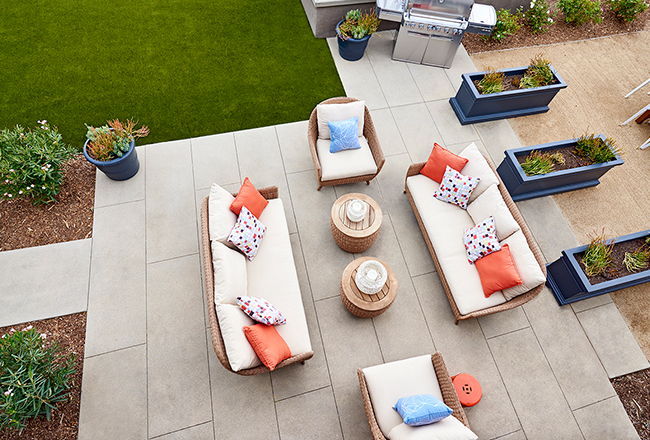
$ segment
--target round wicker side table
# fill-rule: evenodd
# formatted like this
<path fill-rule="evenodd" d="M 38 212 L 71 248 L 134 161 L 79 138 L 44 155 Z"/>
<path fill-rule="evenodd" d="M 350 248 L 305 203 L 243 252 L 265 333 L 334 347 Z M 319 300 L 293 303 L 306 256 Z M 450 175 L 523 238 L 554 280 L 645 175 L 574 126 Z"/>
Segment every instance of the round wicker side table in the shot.
<path fill-rule="evenodd" d="M 394 272 L 391 267 L 384 262 L 372 257 L 362 257 L 351 262 L 344 271 L 341 279 L 340 294 L 343 303 L 350 312 L 356 316 L 362 318 L 371 318 L 380 315 L 388 309 L 395 299 L 397 293 L 398 285 L 397 279 Z M 380 262 L 386 269 L 388 274 L 386 282 L 381 291 L 375 294 L 369 295 L 362 292 L 357 288 L 355 281 L 357 270 L 362 263 L 369 260 L 375 260 Z"/>
<path fill-rule="evenodd" d="M 357 193 L 350 193 L 343 196 L 336 200 L 332 208 L 330 225 L 333 236 L 337 244 L 344 250 L 351 253 L 360 253 L 365 251 L 373 244 L 377 237 L 381 226 L 383 216 L 381 209 L 375 200 L 365 194 Z M 353 222 L 348 218 L 346 213 L 348 205 L 353 199 L 359 199 L 366 203 L 368 208 L 365 218 L 361 221 L 357 222 Z"/>

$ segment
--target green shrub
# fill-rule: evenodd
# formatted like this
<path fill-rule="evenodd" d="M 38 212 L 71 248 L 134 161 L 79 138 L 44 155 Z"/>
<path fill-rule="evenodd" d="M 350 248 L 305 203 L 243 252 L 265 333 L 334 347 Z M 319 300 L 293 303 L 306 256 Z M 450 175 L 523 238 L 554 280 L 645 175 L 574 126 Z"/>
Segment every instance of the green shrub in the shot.
<path fill-rule="evenodd" d="M 527 157 L 525 162 L 521 164 L 522 167 L 527 176 L 547 174 L 553 171 L 555 164 L 565 164 L 565 159 L 563 154 L 558 152 L 554 153 L 543 153 L 537 150 L 533 150 Z"/>
<path fill-rule="evenodd" d="M 546 0 L 531 0 L 530 7 L 524 15 L 524 17 L 533 34 L 546 32 L 548 27 L 554 22 L 550 15 L 550 9 Z"/>
<path fill-rule="evenodd" d="M 606 138 L 604 141 L 599 137 L 594 134 L 585 134 L 576 140 L 575 154 L 589 159 L 594 163 L 602 163 L 614 160 L 616 159 L 616 153 L 621 153 L 615 142 L 612 138 Z"/>
<path fill-rule="evenodd" d="M 531 59 L 529 66 L 519 84 L 519 88 L 531 88 L 549 85 L 555 78 L 550 66 L 551 62 L 540 54 Z"/>
<path fill-rule="evenodd" d="M 573 23 L 580 25 L 590 21 L 596 23 L 602 22 L 602 9 L 599 0 L 559 0 L 557 4 L 558 9 L 564 14 L 566 22 Z"/>
<path fill-rule="evenodd" d="M 626 252 L 624 258 L 623 262 L 626 268 L 630 272 L 635 272 L 639 271 L 648 267 L 648 262 L 650 258 L 650 249 L 649 249 L 643 245 L 635 251 L 631 253 Z"/>
<path fill-rule="evenodd" d="M 485 94 L 498 93 L 503 90 L 503 80 L 506 75 L 502 72 L 495 70 L 490 67 L 486 67 L 486 72 L 484 76 L 479 82 L 477 88 L 480 94 Z"/>
<path fill-rule="evenodd" d="M 72 156 L 74 150 L 63 142 L 61 136 L 57 131 L 56 127 L 50 127 L 46 121 L 39 121 L 40 126 L 33 129 L 24 129 L 18 125 L 12 129 L 5 129 L 0 131 L 0 199 L 12 200 L 18 198 L 31 198 L 35 204 L 52 202 L 58 193 L 63 182 L 63 171 L 61 165 Z"/>
<path fill-rule="evenodd" d="M 626 22 L 630 22 L 637 19 L 638 15 L 646 11 L 649 6 L 642 0 L 609 0 L 612 10 L 619 20 Z"/>
<path fill-rule="evenodd" d="M 43 414 L 49 419 L 56 403 L 66 400 L 70 386 L 68 382 L 70 375 L 74 373 L 74 355 L 64 356 L 56 344 L 44 347 L 44 335 L 40 334 L 30 326 L 21 331 L 12 331 L 2 336 L 0 343 L 0 429 L 10 428 L 17 429 L 22 429 L 27 419 Z"/>
<path fill-rule="evenodd" d="M 371 9 L 368 13 L 363 13 L 358 9 L 348 11 L 344 20 L 338 28 L 338 32 L 344 40 L 349 38 L 360 39 L 373 34 L 377 31 L 380 21 L 377 17 L 375 11 Z"/>
<path fill-rule="evenodd" d="M 481 38 L 500 41 L 511 35 L 516 33 L 521 27 L 520 21 L 521 21 L 522 14 L 519 10 L 513 14 L 507 9 L 500 9 L 497 13 L 497 21 L 490 35 Z"/>
<path fill-rule="evenodd" d="M 607 270 L 612 268 L 612 259 L 611 255 L 614 244 L 614 240 L 608 245 L 603 232 L 593 239 L 587 248 L 582 258 L 582 261 L 585 267 L 585 272 L 587 276 L 604 275 Z"/>

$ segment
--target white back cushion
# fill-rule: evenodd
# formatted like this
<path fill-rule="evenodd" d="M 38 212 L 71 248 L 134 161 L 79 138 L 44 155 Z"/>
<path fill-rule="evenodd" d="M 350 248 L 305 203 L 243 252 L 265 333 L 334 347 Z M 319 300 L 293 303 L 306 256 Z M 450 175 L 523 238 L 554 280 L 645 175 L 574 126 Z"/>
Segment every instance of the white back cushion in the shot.
<path fill-rule="evenodd" d="M 247 280 L 246 257 L 241 253 L 224 245 L 223 243 L 216 241 L 211 241 L 214 276 L 214 294 L 215 304 L 221 303 L 236 304 L 236 300 L 237 296 L 247 296 Z"/>
<path fill-rule="evenodd" d="M 262 364 L 245 335 L 243 328 L 245 326 L 255 325 L 255 321 L 248 317 L 238 306 L 229 304 L 216 304 L 216 310 L 217 316 L 228 359 L 233 371 L 252 368 Z"/>
<path fill-rule="evenodd" d="M 523 284 L 502 290 L 504 297 L 509 300 L 530 290 L 537 286 L 546 282 L 546 278 L 543 273 L 534 255 L 530 249 L 526 238 L 521 230 L 516 232 L 500 244 L 508 244 L 515 267 L 519 275 L 523 282 Z"/>
<path fill-rule="evenodd" d="M 363 136 L 364 120 L 365 101 L 356 101 L 354 102 L 339 104 L 319 104 L 317 107 L 318 131 L 318 139 L 330 139 L 330 130 L 327 121 L 338 121 L 345 120 L 358 116 L 358 135 L 359 137 Z"/>
<path fill-rule="evenodd" d="M 237 215 L 230 210 L 230 206 L 235 198 L 227 191 L 214 182 L 210 190 L 208 211 L 209 215 L 209 235 L 211 241 L 218 241 L 230 246 L 234 246 L 227 242 L 229 235 L 237 220 Z"/>
<path fill-rule="evenodd" d="M 498 179 L 487 162 L 485 158 L 479 150 L 475 143 L 472 143 L 458 155 L 469 160 L 469 162 L 462 168 L 462 174 L 474 177 L 479 177 L 481 180 L 469 198 L 470 203 L 483 193 L 490 185 L 499 183 Z"/>
<path fill-rule="evenodd" d="M 317 152 L 321 166 L 322 180 L 326 181 L 372 174 L 377 173 L 377 166 L 367 141 L 364 137 L 360 137 L 359 142 L 362 148 L 354 150 L 346 150 L 334 153 L 330 153 L 330 147 L 331 141 L 318 139 L 316 144 Z"/>
<path fill-rule="evenodd" d="M 497 237 L 499 241 L 503 240 L 521 228 L 515 220 L 502 197 L 497 185 L 492 184 L 484 192 L 468 205 L 467 210 L 473 221 L 477 224 L 481 222 L 490 216 L 494 216 Z"/>

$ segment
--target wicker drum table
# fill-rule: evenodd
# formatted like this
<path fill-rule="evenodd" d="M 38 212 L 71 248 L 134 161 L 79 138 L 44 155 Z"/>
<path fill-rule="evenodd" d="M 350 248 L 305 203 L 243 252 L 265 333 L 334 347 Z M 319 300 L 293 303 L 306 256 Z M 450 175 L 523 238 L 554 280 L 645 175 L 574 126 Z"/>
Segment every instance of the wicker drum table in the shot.
<path fill-rule="evenodd" d="M 359 253 L 365 251 L 373 244 L 376 239 L 380 229 L 383 215 L 381 209 L 375 200 L 365 194 L 357 193 L 350 193 L 339 198 L 332 207 L 331 214 L 331 230 L 336 243 L 344 250 L 351 253 Z M 346 214 L 349 203 L 355 199 L 359 199 L 367 205 L 367 212 L 365 218 L 358 222 L 354 222 L 349 219 Z"/>
<path fill-rule="evenodd" d="M 348 310 L 357 317 L 364 318 L 371 318 L 380 315 L 388 309 L 395 299 L 397 293 L 398 285 L 397 279 L 394 272 L 391 267 L 384 262 L 371 257 L 362 257 L 351 262 L 346 268 L 343 273 L 341 281 L 340 292 L 342 301 Z M 360 265 L 364 262 L 370 260 L 378 261 L 387 269 L 387 279 L 381 291 L 375 294 L 369 295 L 364 293 L 359 290 L 355 282 L 356 273 Z"/>

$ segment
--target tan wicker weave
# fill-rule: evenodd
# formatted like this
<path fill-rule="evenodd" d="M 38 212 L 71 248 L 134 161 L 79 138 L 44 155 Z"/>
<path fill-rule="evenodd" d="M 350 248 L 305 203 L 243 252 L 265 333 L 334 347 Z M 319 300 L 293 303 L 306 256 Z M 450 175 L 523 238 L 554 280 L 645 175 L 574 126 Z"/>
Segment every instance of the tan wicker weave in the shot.
<path fill-rule="evenodd" d="M 365 106 L 364 117 L 364 127 L 363 134 L 368 143 L 377 167 L 377 173 L 359 176 L 325 181 L 322 180 L 322 171 L 316 148 L 316 142 L 318 138 L 318 130 L 317 107 L 312 111 L 308 125 L 308 140 L 319 185 L 318 190 L 325 186 L 339 185 L 365 181 L 369 184 L 370 180 L 374 179 L 383 167 L 385 160 L 369 110 Z M 359 101 L 355 98 L 341 97 L 327 99 L 319 104 L 339 104 Z"/>
<path fill-rule="evenodd" d="M 356 316 L 362 318 L 371 318 L 379 315 L 386 311 L 393 302 L 396 296 L 398 288 L 398 282 L 395 273 L 389 265 L 382 261 L 372 257 L 361 257 L 350 263 L 343 272 L 340 289 L 341 298 L 343 303 L 350 312 Z M 369 295 L 360 291 L 356 285 L 355 280 L 357 271 L 363 262 L 373 260 L 379 261 L 386 269 L 388 276 L 385 284 L 381 291 L 375 294 Z"/>
<path fill-rule="evenodd" d="M 365 194 L 357 193 L 350 193 L 342 196 L 333 204 L 331 212 L 330 223 L 332 235 L 338 245 L 347 252 L 354 253 L 360 253 L 366 251 L 375 242 L 382 224 L 383 214 L 381 209 L 375 200 Z M 365 202 L 368 206 L 368 211 L 365 218 L 359 222 L 351 222 L 347 217 L 346 212 L 348 203 L 354 199 L 359 199 Z"/>
<path fill-rule="evenodd" d="M 228 360 L 214 304 L 214 275 L 208 221 L 209 197 L 206 197 L 202 203 L 201 212 L 201 233 L 203 264 L 203 269 L 207 299 L 209 322 L 214 350 L 221 364 L 229 371 L 234 372 L 231 367 Z M 310 359 L 314 354 L 313 350 L 308 352 L 299 354 L 283 361 L 276 366 L 276 369 L 300 362 L 304 364 L 305 360 Z M 235 373 L 246 376 L 255 375 L 265 373 L 270 371 L 265 365 L 260 366 L 248 369 L 237 371 Z M 257 190 L 267 199 L 274 199 L 278 197 L 278 190 L 277 186 L 263 188 Z"/>
<path fill-rule="evenodd" d="M 409 200 L 421 230 L 437 271 L 450 303 L 453 312 L 456 318 L 456 324 L 461 320 L 475 318 L 515 308 L 522 305 L 531 300 L 540 293 L 544 286 L 544 283 L 538 286 L 525 293 L 514 298 L 502 304 L 462 315 L 459 311 L 428 235 L 412 196 L 405 181 L 405 193 L 407 193 Z M 490 167 L 499 181 L 498 188 L 508 208 L 519 225 L 526 239 L 530 249 L 534 255 L 545 277 L 546 274 L 545 260 L 534 238 L 521 214 L 502 181 L 493 164 L 489 158 L 485 157 Z M 412 164 L 407 171 L 406 179 L 411 176 L 417 175 L 425 164 L 426 162 Z"/>
<path fill-rule="evenodd" d="M 463 408 L 459 400 L 443 358 L 440 352 L 437 352 L 432 355 L 432 361 L 434 368 L 442 394 L 444 403 L 453 410 L 452 415 L 469 428 L 469 423 Z M 360 384 L 361 392 L 368 421 L 372 435 L 374 440 L 386 440 L 377 422 L 363 371 L 359 368 L 357 371 Z"/>

